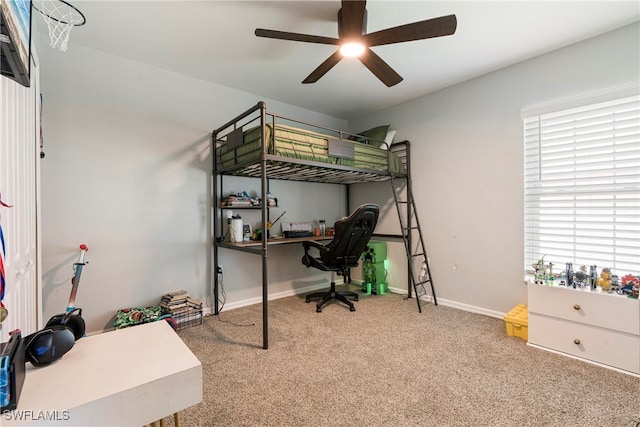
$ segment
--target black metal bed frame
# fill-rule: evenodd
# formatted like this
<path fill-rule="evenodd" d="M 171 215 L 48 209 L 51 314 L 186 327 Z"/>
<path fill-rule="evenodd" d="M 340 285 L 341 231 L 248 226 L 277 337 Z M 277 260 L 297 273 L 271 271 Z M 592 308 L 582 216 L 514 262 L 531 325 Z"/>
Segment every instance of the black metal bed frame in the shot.
<path fill-rule="evenodd" d="M 312 124 L 268 112 L 265 103 L 261 101 L 212 132 L 211 137 L 212 169 L 212 202 L 211 217 L 213 245 L 213 267 L 210 271 L 213 276 L 213 286 L 211 298 L 214 316 L 219 314 L 219 302 L 218 252 L 220 247 L 262 255 L 263 348 L 268 350 L 268 250 L 267 233 L 263 232 L 260 248 L 225 244 L 222 240 L 224 220 L 219 202 L 223 188 L 223 177 L 227 175 L 259 178 L 261 182 L 261 222 L 266 225 L 269 220 L 269 208 L 265 202 L 269 187 L 269 180 L 274 179 L 322 183 L 341 184 L 347 185 L 346 198 L 347 211 L 349 208 L 349 185 L 357 183 L 379 182 L 397 178 L 405 179 L 409 194 L 411 193 L 409 141 L 394 143 L 388 147 L 387 153 L 392 153 L 399 157 L 404 168 L 405 173 L 366 169 L 279 156 L 269 151 L 269 144 L 265 139 L 267 123 L 275 125 L 277 120 L 289 122 L 305 127 L 316 129 L 335 134 L 337 139 L 345 140 L 353 134 L 346 132 Z M 255 160 L 243 163 L 238 162 L 231 167 L 223 165 L 220 158 L 221 146 L 241 134 L 244 127 L 259 121 L 260 131 L 261 151 L 259 161 Z M 375 234 L 379 238 L 407 238 L 402 235 L 384 234 Z M 407 287 L 409 299 L 412 293 L 410 279 Z M 412 213 L 407 210 L 407 220 L 410 221 Z M 357 144 L 356 140 L 348 142 Z"/>

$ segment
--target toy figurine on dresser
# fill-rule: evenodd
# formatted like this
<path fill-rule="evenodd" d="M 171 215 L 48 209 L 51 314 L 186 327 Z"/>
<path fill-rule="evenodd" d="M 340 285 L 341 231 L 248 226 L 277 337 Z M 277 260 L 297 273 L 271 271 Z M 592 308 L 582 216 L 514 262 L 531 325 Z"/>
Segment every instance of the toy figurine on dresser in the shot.
<path fill-rule="evenodd" d="M 621 278 L 621 286 L 619 290 L 618 289 L 618 294 L 627 295 L 632 298 L 638 298 L 640 287 L 640 278 L 635 276 L 631 274 L 627 274 Z"/>
<path fill-rule="evenodd" d="M 534 268 L 534 283 L 541 285 L 553 285 L 554 281 L 553 270 L 553 263 L 544 264 L 544 256 L 531 266 Z"/>
<path fill-rule="evenodd" d="M 573 283 L 574 287 L 581 288 L 585 287 L 587 283 L 588 278 L 587 271 L 587 267 L 583 265 L 574 273 L 574 279 Z"/>
<path fill-rule="evenodd" d="M 600 286 L 603 291 L 608 291 L 611 286 L 611 272 L 609 268 L 603 268 L 597 281 L 597 285 Z"/>
<path fill-rule="evenodd" d="M 544 255 L 542 258 L 537 261 L 537 263 L 532 264 L 532 266 L 534 270 L 534 283 L 536 284 L 543 285 L 545 280 L 546 273 L 546 269 L 544 263 Z"/>
<path fill-rule="evenodd" d="M 595 290 L 597 286 L 598 277 L 597 272 L 597 266 L 595 265 L 591 265 L 590 268 L 589 277 L 588 282 L 590 290 Z"/>
<path fill-rule="evenodd" d="M 574 281 L 573 264 L 569 262 L 567 263 L 566 264 L 566 286 L 569 287 L 576 287 Z"/>

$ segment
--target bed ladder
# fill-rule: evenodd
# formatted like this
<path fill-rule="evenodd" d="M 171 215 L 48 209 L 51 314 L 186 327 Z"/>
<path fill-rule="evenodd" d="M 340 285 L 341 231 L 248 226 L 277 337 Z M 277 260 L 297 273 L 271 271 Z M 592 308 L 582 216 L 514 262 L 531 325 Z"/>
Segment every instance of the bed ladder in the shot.
<path fill-rule="evenodd" d="M 422 313 L 420 298 L 427 294 L 426 284 L 430 285 L 433 302 L 437 307 L 437 300 L 430 269 L 429 262 L 419 221 L 417 214 L 409 177 L 394 179 L 392 174 L 390 181 L 400 223 L 402 236 L 407 254 L 410 285 L 408 291 L 408 298 L 411 298 L 411 286 L 415 294 L 419 312 Z M 400 180 L 405 181 L 406 185 L 402 186 L 398 185 Z M 403 188 L 405 191 L 406 200 L 403 199 Z"/>

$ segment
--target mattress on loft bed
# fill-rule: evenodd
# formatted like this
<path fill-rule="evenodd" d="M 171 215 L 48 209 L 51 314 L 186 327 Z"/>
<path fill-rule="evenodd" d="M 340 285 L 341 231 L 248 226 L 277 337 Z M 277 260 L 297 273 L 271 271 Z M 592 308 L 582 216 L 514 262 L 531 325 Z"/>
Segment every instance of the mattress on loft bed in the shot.
<path fill-rule="evenodd" d="M 339 138 L 308 130 L 280 124 L 275 124 L 275 139 L 273 135 L 273 126 L 269 123 L 266 128 L 269 153 L 282 157 L 319 162 L 336 165 L 394 173 L 405 173 L 403 164 L 399 157 L 385 150 L 372 145 L 350 140 L 342 140 L 354 144 L 354 159 L 329 156 L 328 152 L 329 140 L 335 140 Z M 255 127 L 244 132 L 244 143 L 234 150 L 228 150 L 224 143 L 220 148 L 221 163 L 224 169 L 233 167 L 238 164 L 248 164 L 259 160 L 261 151 L 260 128 Z"/>

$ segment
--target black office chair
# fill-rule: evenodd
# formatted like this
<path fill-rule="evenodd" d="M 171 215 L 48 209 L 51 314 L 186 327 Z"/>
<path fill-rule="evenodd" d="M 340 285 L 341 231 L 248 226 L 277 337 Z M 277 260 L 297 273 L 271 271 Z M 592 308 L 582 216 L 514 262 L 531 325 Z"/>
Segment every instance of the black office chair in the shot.
<path fill-rule="evenodd" d="M 357 266 L 359 259 L 372 235 L 379 217 L 379 206 L 374 204 L 364 204 L 357 208 L 350 216 L 338 220 L 334 226 L 334 237 L 328 244 L 324 245 L 315 241 L 304 241 L 303 245 L 305 252 L 301 262 L 308 267 L 313 267 L 325 271 L 331 271 L 330 291 L 313 293 L 306 296 L 307 303 L 314 298 L 321 298 L 316 307 L 316 312 L 321 312 L 324 305 L 332 299 L 338 300 L 348 305 L 351 311 L 355 311 L 355 305 L 346 297 L 351 297 L 354 301 L 358 301 L 358 293 L 346 291 L 336 291 L 335 280 L 335 273 L 347 277 L 349 269 Z M 310 248 L 316 248 L 319 252 L 319 257 L 312 257 L 309 253 Z"/>

